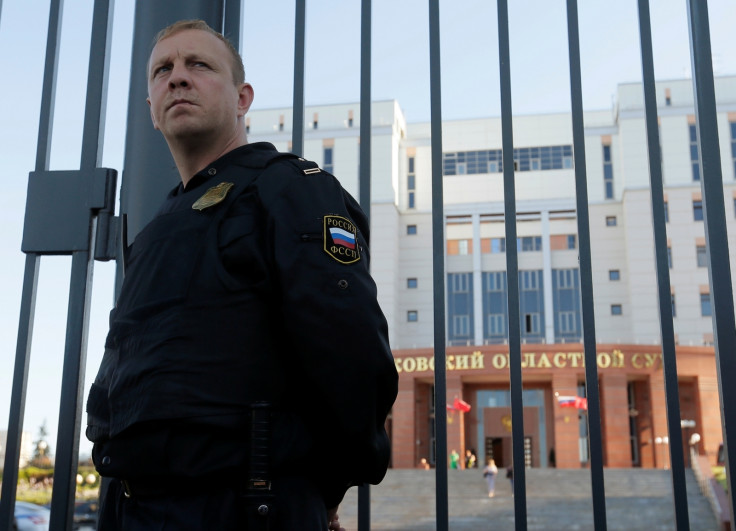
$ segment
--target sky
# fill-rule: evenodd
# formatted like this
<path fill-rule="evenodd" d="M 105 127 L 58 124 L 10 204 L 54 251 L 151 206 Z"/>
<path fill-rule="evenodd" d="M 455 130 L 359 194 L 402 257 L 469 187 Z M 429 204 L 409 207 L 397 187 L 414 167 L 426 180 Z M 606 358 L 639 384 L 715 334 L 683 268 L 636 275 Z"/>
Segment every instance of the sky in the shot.
<path fill-rule="evenodd" d="M 20 252 L 28 175 L 34 169 L 49 7 L 49 0 L 0 0 L 0 169 L 0 431 L 8 424 L 25 256 Z M 440 0 L 441 34 L 442 116 L 443 120 L 500 116 L 496 2 L 477 0 Z M 570 106 L 565 0 L 511 0 L 509 8 L 513 114 L 567 112 Z M 428 2 L 424 0 L 373 0 L 372 99 L 398 101 L 409 124 L 430 120 Z M 587 110 L 613 110 L 617 83 L 641 81 L 637 0 L 583 0 L 579 6 L 583 106 Z M 305 101 L 311 105 L 360 101 L 360 0 L 307 0 Z M 43 256 L 40 267 L 24 425 L 34 438 L 45 421 L 55 450 L 71 258 Z M 254 110 L 291 106 L 293 85 L 294 0 L 244 1 L 242 47 L 247 79 L 255 88 Z M 79 168 L 93 0 L 65 0 L 50 167 L 53 171 Z M 135 0 L 116 0 L 115 7 L 103 159 L 103 165 L 122 172 Z M 650 0 L 656 79 L 677 79 L 691 76 L 686 0 Z M 114 263 L 95 263 L 85 383 L 85 397 L 101 359 L 113 291 Z M 736 54 L 732 32 L 736 24 L 736 6 L 732 0 L 710 0 L 709 9 L 715 75 L 736 75 Z M 80 453 L 88 454 L 91 446 L 82 435 Z"/>

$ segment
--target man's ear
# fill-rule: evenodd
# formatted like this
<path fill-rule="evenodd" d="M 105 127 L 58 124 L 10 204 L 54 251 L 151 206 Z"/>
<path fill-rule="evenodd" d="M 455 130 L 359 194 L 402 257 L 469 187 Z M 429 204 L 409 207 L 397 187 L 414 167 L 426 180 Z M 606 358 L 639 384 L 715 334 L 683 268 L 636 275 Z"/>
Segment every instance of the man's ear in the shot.
<path fill-rule="evenodd" d="M 244 83 L 239 86 L 238 95 L 239 93 L 238 106 L 238 117 L 244 116 L 248 111 L 254 99 L 254 91 L 252 86 L 248 83 Z"/>
<path fill-rule="evenodd" d="M 159 129 L 156 122 L 151 105 L 151 101 L 150 98 L 146 98 L 146 101 L 149 107 L 149 110 L 153 126 L 155 130 L 159 130 Z"/>

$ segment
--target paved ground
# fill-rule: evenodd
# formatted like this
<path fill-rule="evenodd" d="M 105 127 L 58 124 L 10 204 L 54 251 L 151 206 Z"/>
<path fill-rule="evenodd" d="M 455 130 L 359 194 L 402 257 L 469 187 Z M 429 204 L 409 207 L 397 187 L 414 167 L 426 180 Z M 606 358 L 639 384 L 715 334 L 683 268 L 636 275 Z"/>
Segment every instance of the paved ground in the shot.
<path fill-rule="evenodd" d="M 612 530 L 675 530 L 670 473 L 664 470 L 612 469 L 605 472 L 607 529 Z M 527 528 L 531 530 L 594 530 L 589 470 L 527 469 Z M 420 531 L 435 530 L 435 471 L 409 470 L 390 470 L 383 484 L 371 488 L 371 530 Z M 449 475 L 449 529 L 453 531 L 514 530 L 514 504 L 509 483 L 501 472 L 496 485 L 496 496 L 489 499 L 480 470 L 450 470 Z M 694 531 L 715 531 L 717 527 L 708 502 L 701 494 L 691 471 L 687 470 L 687 492 L 690 529 Z M 349 531 L 357 530 L 357 489 L 351 489 L 341 507 L 340 513 L 342 525 Z"/>

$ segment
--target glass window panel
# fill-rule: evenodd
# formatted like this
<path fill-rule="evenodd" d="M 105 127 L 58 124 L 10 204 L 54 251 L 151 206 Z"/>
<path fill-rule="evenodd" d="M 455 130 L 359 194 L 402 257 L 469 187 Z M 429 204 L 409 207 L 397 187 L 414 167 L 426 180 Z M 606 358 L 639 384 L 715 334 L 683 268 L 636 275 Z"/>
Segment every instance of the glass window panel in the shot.
<path fill-rule="evenodd" d="M 696 259 L 698 267 L 707 267 L 707 263 L 706 246 L 696 246 Z"/>
<path fill-rule="evenodd" d="M 711 303 L 710 298 L 710 294 L 700 294 L 701 310 L 701 316 L 711 316 L 712 314 Z"/>
<path fill-rule="evenodd" d="M 610 145 L 604 145 L 603 148 L 603 158 L 604 162 L 610 162 L 611 160 L 611 149 Z"/>
<path fill-rule="evenodd" d="M 696 221 L 701 221 L 703 220 L 703 216 L 702 201 L 693 201 L 693 219 Z"/>
<path fill-rule="evenodd" d="M 612 164 L 604 164 L 603 168 L 604 172 L 604 179 L 607 180 L 612 180 L 613 178 L 613 173 Z"/>
<path fill-rule="evenodd" d="M 699 159 L 698 152 L 698 148 L 696 144 L 691 144 L 690 149 L 691 161 L 698 161 Z"/>
<path fill-rule="evenodd" d="M 412 289 L 416 289 L 418 286 L 418 279 L 416 278 L 408 278 L 407 281 L 407 288 Z"/>

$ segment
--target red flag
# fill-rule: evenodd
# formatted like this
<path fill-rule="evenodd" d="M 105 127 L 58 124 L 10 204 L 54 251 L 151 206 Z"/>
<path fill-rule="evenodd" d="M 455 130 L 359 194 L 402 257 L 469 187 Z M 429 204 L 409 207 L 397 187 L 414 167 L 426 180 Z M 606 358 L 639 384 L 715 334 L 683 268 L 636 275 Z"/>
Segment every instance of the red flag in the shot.
<path fill-rule="evenodd" d="M 456 398 L 455 398 L 453 403 L 454 409 L 464 412 L 469 412 L 471 409 L 471 405 L 466 402 L 460 399 Z"/>
<path fill-rule="evenodd" d="M 587 398 L 576 396 L 559 396 L 557 397 L 560 407 L 573 407 L 577 409 L 587 410 Z"/>

